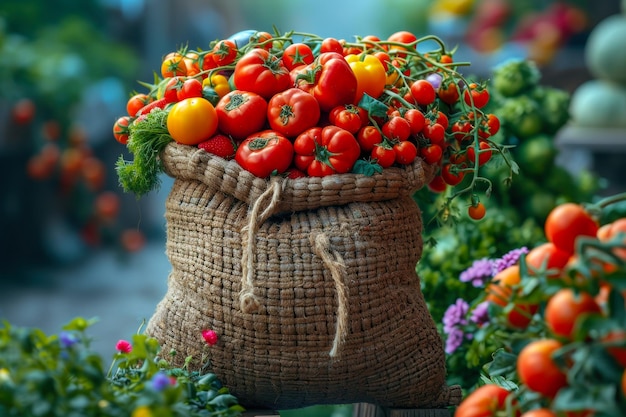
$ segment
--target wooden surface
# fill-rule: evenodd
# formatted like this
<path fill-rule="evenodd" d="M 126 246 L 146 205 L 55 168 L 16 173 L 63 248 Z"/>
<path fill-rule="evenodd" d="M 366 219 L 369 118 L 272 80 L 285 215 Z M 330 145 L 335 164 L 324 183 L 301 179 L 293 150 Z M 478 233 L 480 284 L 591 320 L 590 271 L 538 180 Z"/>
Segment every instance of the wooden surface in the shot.
<path fill-rule="evenodd" d="M 398 409 L 386 408 L 364 403 L 354 404 L 353 417 L 451 417 L 451 412 L 447 409 Z"/>
<path fill-rule="evenodd" d="M 365 403 L 354 404 L 353 413 L 353 417 L 453 417 L 450 411 L 446 409 L 397 409 L 385 408 Z M 241 415 L 245 417 L 279 416 L 279 412 L 274 410 L 247 410 Z"/>

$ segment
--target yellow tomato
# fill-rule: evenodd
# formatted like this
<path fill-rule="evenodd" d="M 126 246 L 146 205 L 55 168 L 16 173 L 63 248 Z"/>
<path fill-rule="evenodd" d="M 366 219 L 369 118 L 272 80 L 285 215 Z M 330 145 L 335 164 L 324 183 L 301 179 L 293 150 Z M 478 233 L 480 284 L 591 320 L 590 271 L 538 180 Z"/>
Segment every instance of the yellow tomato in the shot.
<path fill-rule="evenodd" d="M 356 104 L 365 93 L 374 98 L 378 98 L 383 92 L 387 79 L 387 75 L 384 66 L 378 58 L 369 54 L 350 54 L 345 57 L 357 79 L 357 90 L 355 100 Z"/>
<path fill-rule="evenodd" d="M 195 145 L 210 138 L 216 132 L 218 124 L 217 114 L 213 105 L 206 99 L 197 97 L 184 99 L 174 104 L 170 110 L 167 119 L 167 127 L 170 134 L 175 141 L 182 144 L 191 145 Z"/>

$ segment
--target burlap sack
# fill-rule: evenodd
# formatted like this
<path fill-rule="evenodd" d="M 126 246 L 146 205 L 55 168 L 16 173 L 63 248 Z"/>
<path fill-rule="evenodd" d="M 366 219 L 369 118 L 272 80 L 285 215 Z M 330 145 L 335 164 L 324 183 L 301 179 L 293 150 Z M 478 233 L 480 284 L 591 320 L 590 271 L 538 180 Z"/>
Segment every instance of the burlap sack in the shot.
<path fill-rule="evenodd" d="M 388 169 L 371 177 L 351 174 L 293 180 L 276 177 L 269 181 L 255 177 L 235 164 L 192 147 L 170 144 L 161 156 L 166 172 L 176 180 L 166 202 L 167 240 L 166 251 L 172 266 L 166 294 L 147 325 L 146 332 L 159 340 L 165 353 L 174 348 L 179 366 L 188 355 L 210 360 L 210 368 L 244 406 L 286 409 L 319 404 L 366 402 L 395 408 L 432 408 L 458 404 L 462 395 L 458 386 L 446 387 L 443 345 L 424 301 L 415 267 L 422 250 L 420 210 L 411 195 L 432 176 L 432 168 L 419 160 L 409 167 Z M 219 336 L 218 344 L 209 348 L 201 337 L 201 329 L 213 329 Z"/>

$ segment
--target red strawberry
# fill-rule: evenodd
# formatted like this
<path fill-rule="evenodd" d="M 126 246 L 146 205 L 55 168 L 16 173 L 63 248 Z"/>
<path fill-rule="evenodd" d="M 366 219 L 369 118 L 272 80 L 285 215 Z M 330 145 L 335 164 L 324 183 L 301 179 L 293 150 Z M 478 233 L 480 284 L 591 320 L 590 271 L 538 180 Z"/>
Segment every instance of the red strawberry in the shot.
<path fill-rule="evenodd" d="M 234 157 L 236 149 L 235 150 L 235 145 L 231 138 L 225 135 L 221 134 L 216 134 L 207 140 L 202 142 L 197 145 L 199 149 L 202 149 L 210 153 L 228 160 L 232 159 Z"/>

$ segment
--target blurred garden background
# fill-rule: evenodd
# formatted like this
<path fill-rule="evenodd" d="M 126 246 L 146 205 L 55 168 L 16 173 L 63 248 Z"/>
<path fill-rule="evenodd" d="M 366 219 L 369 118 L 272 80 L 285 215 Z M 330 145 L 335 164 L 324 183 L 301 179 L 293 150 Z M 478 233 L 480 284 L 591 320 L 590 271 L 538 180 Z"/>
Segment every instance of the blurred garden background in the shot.
<path fill-rule="evenodd" d="M 0 263 L 0 317 L 18 325 L 35 326 L 54 332 L 75 316 L 97 317 L 95 347 L 104 354 L 113 353 L 114 342 L 137 330 L 165 293 L 169 265 L 165 255 L 164 203 L 170 182 L 163 176 L 160 190 L 138 199 L 120 189 L 114 163 L 127 149 L 113 139 L 112 125 L 122 115 L 131 92 L 142 88 L 137 81 L 151 81 L 165 54 L 183 46 L 208 50 L 210 43 L 245 29 L 295 31 L 347 39 L 371 34 L 382 38 L 400 30 L 440 36 L 447 45 L 458 45 L 455 61 L 471 61 L 470 73 L 489 80 L 497 66 L 513 58 L 532 59 L 541 73 L 537 83 L 573 96 L 580 86 L 598 77 L 587 62 L 584 49 L 595 27 L 607 17 L 620 13 L 621 1 L 413 0 L 308 1 L 202 0 L 3 0 L 0 6 Z M 458 228 L 458 236 L 441 238 L 442 248 L 425 257 L 423 271 L 426 297 L 432 297 L 433 315 L 438 319 L 451 300 L 445 298 L 448 285 L 431 275 L 457 274 L 480 255 L 493 256 L 498 241 L 501 251 L 537 240 L 536 227 L 556 202 L 625 190 L 622 160 L 626 151 L 626 98 L 619 98 L 615 105 L 595 106 L 596 117 L 578 124 L 566 117 L 555 129 L 537 128 L 533 136 L 542 136 L 520 154 L 522 170 L 533 180 L 514 179 L 523 200 L 494 193 L 492 219 Z M 446 248 L 454 248 L 459 255 L 456 265 L 437 264 L 446 258 Z M 516 112 L 519 122 L 532 113 L 533 109 Z M 589 102 L 606 104 L 609 99 L 589 98 Z M 466 246 L 480 239 L 473 248 L 486 253 L 471 252 Z"/>

